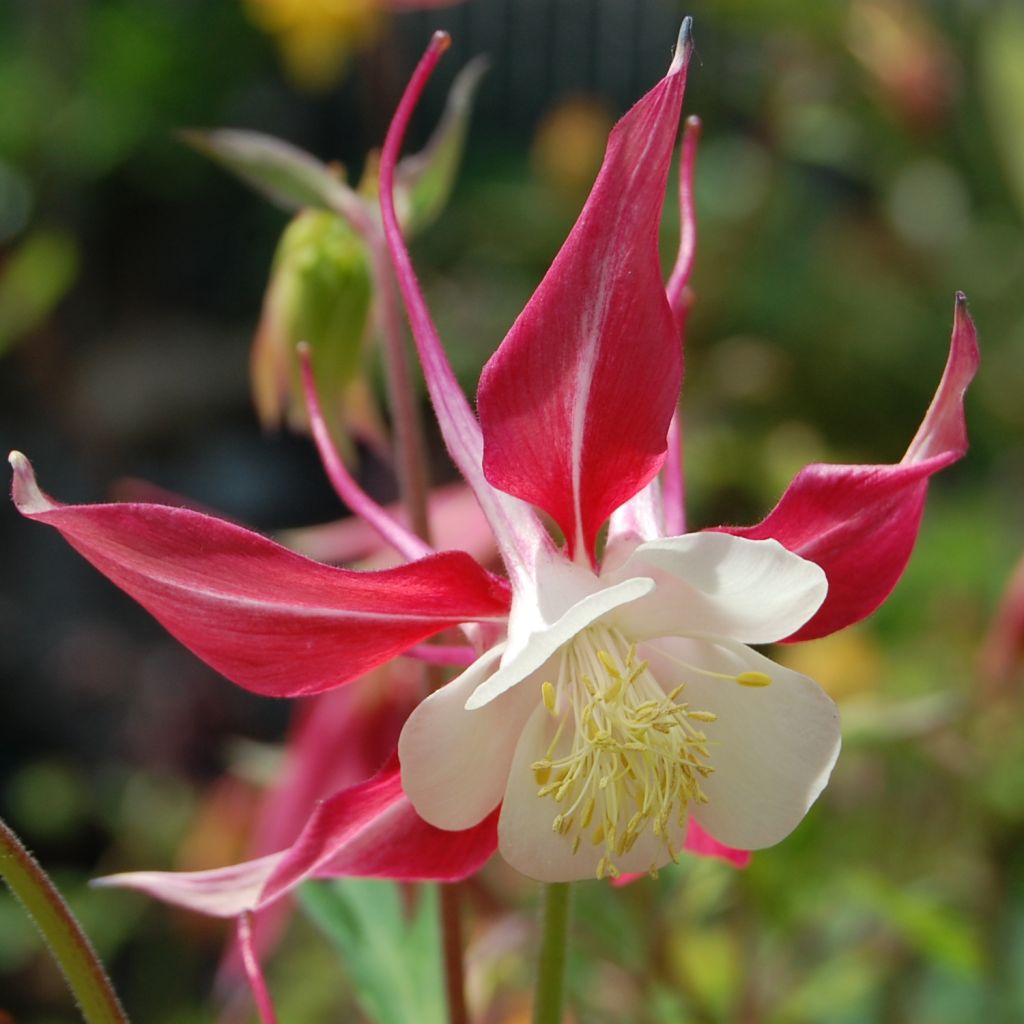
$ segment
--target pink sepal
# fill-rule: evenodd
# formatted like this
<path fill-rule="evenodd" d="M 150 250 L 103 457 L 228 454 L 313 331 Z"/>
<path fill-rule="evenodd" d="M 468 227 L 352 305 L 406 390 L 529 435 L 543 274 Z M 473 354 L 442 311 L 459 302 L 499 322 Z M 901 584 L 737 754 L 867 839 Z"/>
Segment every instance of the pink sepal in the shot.
<path fill-rule="evenodd" d="M 749 866 L 752 858 L 750 851 L 738 850 L 720 843 L 705 832 L 697 822 L 691 818 L 688 823 L 684 849 L 689 853 L 704 857 L 709 857 L 723 860 L 738 869 L 744 869 Z M 621 874 L 611 882 L 614 887 L 624 887 L 646 876 L 645 872 Z"/>
<path fill-rule="evenodd" d="M 478 408 L 484 439 L 484 472 L 493 486 L 548 511 L 567 539 L 570 558 L 578 550 L 592 560 L 598 530 L 612 512 L 640 490 L 657 473 L 665 457 L 666 436 L 681 384 L 680 339 L 664 288 L 658 250 L 660 214 L 677 130 L 691 45 L 684 30 L 676 58 L 666 77 L 626 114 L 611 133 L 604 162 L 581 215 L 539 287 L 480 376 Z"/>
<path fill-rule="evenodd" d="M 344 687 L 296 702 L 296 712 L 287 742 L 286 759 L 276 784 L 263 800 L 249 855 L 255 857 L 283 849 L 294 842 L 319 801 L 344 788 L 361 782 L 374 775 L 395 748 L 403 724 L 422 695 L 422 675 L 418 667 L 399 658 Z M 252 944 L 257 957 L 263 961 L 278 941 L 291 912 L 291 899 L 281 898 L 252 917 Z M 219 986 L 228 992 L 241 974 L 243 966 L 236 943 L 232 944 L 221 963 Z"/>
<path fill-rule="evenodd" d="M 750 864 L 752 855 L 750 851 L 735 849 L 719 842 L 702 829 L 698 822 L 692 818 L 688 822 L 687 834 L 684 847 L 686 851 L 704 857 L 711 857 L 723 860 L 740 869 L 746 868 Z"/>
<path fill-rule="evenodd" d="M 236 684 L 260 694 L 282 697 L 314 694 L 348 682 L 441 630 L 469 621 L 502 618 L 508 609 L 508 588 L 463 552 L 450 552 L 431 556 L 405 566 L 374 572 L 353 572 L 310 561 L 249 530 L 188 509 L 141 504 L 58 505 L 39 490 L 27 458 L 13 452 L 14 501 L 24 516 L 54 526 L 86 559 L 157 618 L 184 645 Z"/>
<path fill-rule="evenodd" d="M 919 430 L 901 462 L 894 465 L 851 466 L 816 464 L 801 469 L 770 515 L 756 526 L 718 528 L 734 535 L 754 539 L 773 538 L 792 551 L 822 566 L 829 580 L 828 596 L 817 613 L 786 641 L 802 641 L 824 636 L 865 618 L 884 601 L 901 576 L 916 541 L 930 476 L 959 459 L 968 448 L 963 406 L 963 396 L 978 367 L 979 355 L 975 329 L 967 310 L 965 297 L 958 293 L 949 358 L 940 385 Z"/>
<path fill-rule="evenodd" d="M 317 806 L 295 843 L 285 851 L 231 867 L 200 872 L 136 872 L 110 876 L 97 880 L 98 885 L 136 889 L 167 902 L 215 916 L 231 917 L 266 906 L 310 877 L 350 876 L 387 878 L 405 881 L 459 881 L 480 869 L 497 848 L 497 809 L 472 829 L 448 832 L 429 825 L 416 814 L 402 790 L 398 757 L 392 757 L 387 766 L 371 779 L 337 793 Z"/>

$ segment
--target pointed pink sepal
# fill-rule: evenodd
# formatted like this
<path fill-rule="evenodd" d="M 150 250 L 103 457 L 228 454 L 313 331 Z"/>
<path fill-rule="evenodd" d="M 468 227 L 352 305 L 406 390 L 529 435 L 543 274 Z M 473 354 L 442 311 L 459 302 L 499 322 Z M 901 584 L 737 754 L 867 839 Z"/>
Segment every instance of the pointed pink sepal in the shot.
<path fill-rule="evenodd" d="M 540 285 L 481 375 L 477 404 L 484 437 L 484 472 L 492 485 L 548 511 L 565 535 L 571 555 L 579 549 L 592 559 L 598 530 L 614 509 L 638 492 L 658 471 L 665 457 L 666 435 L 681 385 L 681 354 L 678 332 L 664 288 L 658 250 L 660 213 L 679 120 L 690 48 L 687 29 L 668 75 L 623 117 L 611 134 L 602 168 L 577 222 Z"/>
<path fill-rule="evenodd" d="M 319 804 L 294 844 L 285 851 L 231 867 L 197 872 L 134 872 L 99 878 L 98 885 L 136 889 L 167 902 L 215 916 L 231 917 L 266 906 L 307 879 L 315 877 L 373 877 L 407 881 L 459 881 L 478 871 L 497 849 L 497 809 L 472 829 L 448 832 L 427 824 L 416 814 L 403 791 L 397 757 L 393 757 L 375 777 L 338 793 Z"/>
<path fill-rule="evenodd" d="M 919 430 L 900 463 L 893 465 L 809 465 L 799 472 L 770 515 L 758 525 L 744 528 L 725 527 L 724 532 L 752 539 L 775 538 L 788 549 L 822 566 L 828 578 L 828 595 L 818 612 L 786 641 L 802 641 L 824 636 L 867 617 L 884 601 L 902 575 L 916 541 L 930 476 L 961 458 L 968 446 L 963 406 L 964 394 L 978 367 L 979 355 L 975 329 L 962 292 L 957 298 L 949 358 L 940 385 Z"/>
<path fill-rule="evenodd" d="M 288 697 L 317 693 L 348 682 L 437 632 L 464 622 L 504 618 L 508 607 L 508 588 L 463 552 L 440 553 L 401 567 L 373 572 L 353 572 L 310 561 L 251 531 L 189 509 L 143 504 L 60 505 L 40 491 L 27 458 L 12 452 L 14 502 L 24 516 L 56 527 L 70 544 L 107 577 L 149 611 L 174 636 L 208 664 L 240 686 L 267 696 Z"/>

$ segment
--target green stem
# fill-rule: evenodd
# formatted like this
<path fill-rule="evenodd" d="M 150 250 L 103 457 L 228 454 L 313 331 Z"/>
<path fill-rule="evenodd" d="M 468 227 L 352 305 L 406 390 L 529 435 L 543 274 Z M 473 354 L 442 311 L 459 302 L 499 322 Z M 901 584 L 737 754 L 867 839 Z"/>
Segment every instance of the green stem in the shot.
<path fill-rule="evenodd" d="M 422 422 L 412 381 L 404 330 L 404 321 L 392 267 L 385 239 L 380 226 L 363 203 L 335 207 L 335 212 L 348 221 L 366 245 L 370 255 L 374 283 L 378 322 L 382 338 L 387 393 L 395 439 L 395 467 L 401 498 L 409 518 L 409 527 L 422 539 L 430 544 L 430 527 L 428 515 L 428 482 L 426 447 Z"/>
<path fill-rule="evenodd" d="M 561 1024 L 565 993 L 564 988 L 568 927 L 570 908 L 570 883 L 552 883 L 544 887 L 541 942 L 538 960 L 537 982 L 532 1024 Z"/>
<path fill-rule="evenodd" d="M 0 875 L 23 905 L 43 937 L 77 1001 L 82 1014 L 88 1024 L 127 1024 L 127 1018 L 96 954 L 88 939 L 57 890 L 39 865 L 6 824 L 0 818 Z"/>

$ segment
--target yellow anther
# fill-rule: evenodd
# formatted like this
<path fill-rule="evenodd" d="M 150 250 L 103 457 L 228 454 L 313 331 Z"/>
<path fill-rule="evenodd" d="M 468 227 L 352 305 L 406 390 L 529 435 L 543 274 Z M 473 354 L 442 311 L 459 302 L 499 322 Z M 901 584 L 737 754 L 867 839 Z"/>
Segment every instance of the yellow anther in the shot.
<path fill-rule="evenodd" d="M 765 673 L 757 671 L 750 671 L 738 674 L 735 678 L 740 685 L 757 688 L 766 687 L 772 683 L 772 677 Z"/>
<path fill-rule="evenodd" d="M 539 762 L 532 766 L 537 785 L 541 787 L 545 786 L 549 779 L 551 772 L 551 768 L 550 764 L 546 764 Z"/>
<path fill-rule="evenodd" d="M 605 836 L 605 831 L 603 825 L 599 825 L 597 829 L 594 832 L 591 839 L 592 845 L 596 846 L 601 844 L 604 840 Z"/>
<path fill-rule="evenodd" d="M 621 679 L 622 675 L 618 667 L 608 652 L 600 649 L 597 653 L 597 657 L 612 677 L 616 679 Z"/>
<path fill-rule="evenodd" d="M 717 721 L 718 716 L 712 712 L 704 711 L 692 711 L 688 713 L 688 717 L 693 720 L 704 722 L 713 722 Z"/>
<path fill-rule="evenodd" d="M 556 693 L 553 684 L 549 681 L 544 681 L 542 685 L 542 697 L 544 705 L 548 711 L 553 717 L 556 713 Z"/>
<path fill-rule="evenodd" d="M 588 828 L 592 820 L 596 804 L 596 797 L 591 795 L 584 807 L 580 823 L 581 830 Z"/>

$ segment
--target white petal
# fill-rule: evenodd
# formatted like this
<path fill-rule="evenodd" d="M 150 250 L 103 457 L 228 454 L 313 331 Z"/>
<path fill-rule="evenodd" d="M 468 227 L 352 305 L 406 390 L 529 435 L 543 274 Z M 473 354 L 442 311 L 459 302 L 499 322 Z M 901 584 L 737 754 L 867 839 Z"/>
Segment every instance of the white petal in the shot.
<path fill-rule="evenodd" d="M 807 621 L 821 605 L 827 592 L 827 579 L 821 567 L 792 553 L 773 540 L 754 541 L 721 533 L 707 532 L 662 539 L 640 545 L 622 567 L 609 578 L 613 581 L 631 576 L 650 576 L 657 582 L 656 594 L 616 613 L 614 620 L 625 634 L 637 639 L 673 636 L 711 635 L 747 643 L 770 643 L 787 637 Z"/>
<path fill-rule="evenodd" d="M 839 752 L 841 740 L 837 707 L 812 679 L 780 666 L 743 645 L 720 641 L 667 639 L 643 645 L 642 653 L 650 660 L 651 670 L 665 689 L 684 681 L 685 687 L 679 699 L 697 710 L 711 711 L 718 716 L 717 721 L 700 725 L 709 740 L 711 775 L 701 783 L 710 803 L 690 807 L 694 818 L 718 841 L 740 849 L 761 849 L 781 841 L 797 826 L 826 784 Z M 682 666 L 680 662 L 727 675 L 754 672 L 769 674 L 773 682 L 763 687 L 748 687 L 731 680 L 713 678 Z"/>
<path fill-rule="evenodd" d="M 608 583 L 602 583 L 590 568 L 570 562 L 561 552 L 552 552 L 537 560 L 533 568 L 535 587 L 521 588 L 515 592 L 507 624 L 508 641 L 503 661 L 507 663 L 516 658 L 530 642 L 534 634 L 544 631 L 564 616 L 567 611 L 586 597 L 603 589 Z"/>
<path fill-rule="evenodd" d="M 439 828 L 454 830 L 469 828 L 484 818 L 501 800 L 516 743 L 530 711 L 540 703 L 539 686 L 521 686 L 478 711 L 465 711 L 466 698 L 496 666 L 504 645 L 499 645 L 486 653 L 458 677 L 426 698 L 413 712 L 403 728 L 398 744 L 403 788 L 420 817 Z"/>
<path fill-rule="evenodd" d="M 524 729 L 513 759 L 499 822 L 499 851 L 507 862 L 522 874 L 542 882 L 574 881 L 594 878 L 598 864 L 605 852 L 604 845 L 595 846 L 585 837 L 576 854 L 572 854 L 573 836 L 558 835 L 552 828 L 553 820 L 562 808 L 549 796 L 541 798 L 531 765 L 544 757 L 558 724 L 542 705 L 531 716 Z M 645 872 L 652 866 L 661 868 L 672 859 L 663 841 L 647 830 L 637 841 L 628 854 L 613 858 L 615 866 L 622 873 Z M 673 845 L 678 852 L 683 849 L 686 828 L 678 829 L 673 822 Z M 623 825 L 631 815 L 631 810 L 623 817 Z"/>
<path fill-rule="evenodd" d="M 531 634 L 526 642 L 522 643 L 518 652 L 504 662 L 498 671 L 478 686 L 466 703 L 467 711 L 482 707 L 539 669 L 569 640 L 600 617 L 621 606 L 638 600 L 654 590 L 654 581 L 646 578 L 632 578 L 590 594 L 572 606 L 553 624 Z"/>

